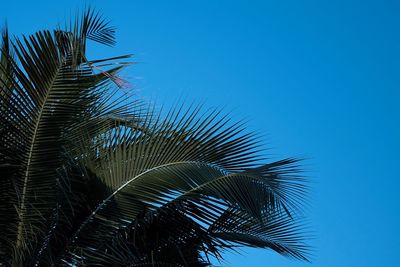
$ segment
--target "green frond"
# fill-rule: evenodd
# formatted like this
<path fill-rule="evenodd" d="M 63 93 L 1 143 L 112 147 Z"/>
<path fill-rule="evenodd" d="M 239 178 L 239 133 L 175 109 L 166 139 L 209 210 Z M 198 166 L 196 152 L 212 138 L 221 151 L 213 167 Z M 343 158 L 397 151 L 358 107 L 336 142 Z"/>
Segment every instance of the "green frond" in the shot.
<path fill-rule="evenodd" d="M 9 45 L 6 31 L 3 35 L 1 74 L 1 110 L 0 127 L 1 131 L 0 164 L 2 171 L 2 195 L 6 199 L 1 206 L 2 214 L 10 214 L 1 222 L 1 228 L 6 230 L 1 242 L 8 255 L 14 255 L 11 260 L 15 265 L 35 263 L 35 255 L 40 255 L 47 242 L 48 235 L 53 231 L 48 229 L 54 222 L 58 206 L 57 195 L 60 188 L 58 182 L 58 169 L 63 166 L 65 150 L 69 143 L 78 138 L 80 127 L 97 128 L 106 123 L 105 116 L 119 113 L 124 110 L 118 103 L 110 103 L 113 92 L 110 88 L 113 82 L 112 77 L 127 64 L 113 64 L 105 59 L 100 61 L 109 68 L 101 72 L 93 68 L 97 62 L 88 63 L 76 57 L 81 46 L 75 36 L 65 34 L 60 41 L 60 32 L 41 31 L 33 35 L 17 39 Z M 97 30 L 99 17 L 90 17 L 83 19 L 88 25 L 85 30 L 91 37 Z M 10 48 L 15 55 L 15 61 L 9 55 Z M 128 55 L 117 59 L 127 58 Z"/>
<path fill-rule="evenodd" d="M 155 212 L 174 203 L 181 208 L 187 219 L 205 231 L 216 223 L 231 208 L 238 209 L 257 221 L 257 225 L 269 224 L 266 214 L 275 213 L 283 213 L 290 217 L 301 207 L 301 199 L 293 200 L 292 196 L 301 195 L 305 189 L 302 178 L 289 174 L 297 171 L 293 168 L 296 160 L 289 159 L 260 166 L 256 152 L 258 144 L 255 135 L 241 134 L 242 130 L 240 123 L 229 127 L 225 118 L 219 120 L 216 112 L 212 112 L 198 120 L 199 108 L 181 113 L 172 110 L 165 119 L 154 116 L 144 119 L 140 127 L 130 127 L 117 121 L 115 126 L 94 139 L 90 146 L 84 146 L 83 151 L 85 165 L 108 186 L 110 193 L 106 198 L 99 200 L 98 205 L 83 223 L 75 235 L 70 256 L 87 257 L 94 251 L 101 251 L 121 231 L 126 231 L 142 212 Z M 298 193 L 297 185 L 303 186 Z M 258 242 L 253 242 L 256 247 Z"/>
<path fill-rule="evenodd" d="M 279 254 L 308 261 L 309 250 L 305 242 L 304 227 L 301 223 L 308 188 L 306 179 L 300 175 L 299 160 L 291 158 L 267 163 L 260 153 L 262 147 L 259 137 L 251 132 L 247 134 L 244 122 L 232 123 L 228 116 L 214 110 L 202 112 L 202 106 L 178 107 L 164 113 L 135 100 L 123 92 L 125 82 L 117 74 L 130 63 L 131 54 L 103 59 L 87 59 L 86 52 L 88 40 L 109 46 L 115 45 L 115 29 L 94 9 L 88 8 L 63 29 L 40 31 L 32 35 L 10 40 L 7 29 L 2 32 L 0 62 L 0 214 L 0 262 L 10 266 L 82 266 L 87 265 L 112 266 L 210 266 L 210 256 L 222 260 L 222 252 L 244 246 L 272 249 Z"/>

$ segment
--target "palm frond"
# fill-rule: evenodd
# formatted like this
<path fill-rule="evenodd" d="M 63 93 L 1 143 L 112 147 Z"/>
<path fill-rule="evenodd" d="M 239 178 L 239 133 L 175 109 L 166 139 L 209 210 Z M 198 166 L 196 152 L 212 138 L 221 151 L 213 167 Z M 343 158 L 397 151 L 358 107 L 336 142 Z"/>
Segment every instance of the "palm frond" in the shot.
<path fill-rule="evenodd" d="M 60 40 L 60 32 L 42 31 L 30 36 L 15 40 L 10 46 L 15 54 L 15 61 L 7 56 L 9 47 L 3 41 L 2 56 L 2 82 L 11 86 L 1 86 L 1 144 L 0 151 L 7 151 L 2 153 L 0 165 L 8 170 L 2 178 L 4 186 L 4 196 L 11 195 L 1 207 L 7 215 L 7 220 L 1 221 L 1 228 L 6 230 L 6 234 L 1 240 L 9 255 L 13 255 L 13 264 L 28 264 L 36 254 L 40 254 L 43 247 L 41 240 L 46 240 L 57 210 L 58 175 L 57 171 L 63 164 L 65 146 L 77 138 L 77 127 L 90 127 L 99 128 L 105 116 L 123 112 L 124 108 L 109 102 L 113 94 L 110 88 L 112 79 L 103 73 L 93 70 L 93 66 L 73 57 L 79 55 L 76 51 L 80 49 L 76 37 L 65 34 Z M 124 65 L 114 64 L 106 73 L 114 76 Z M 89 24 L 87 31 L 91 30 L 92 18 L 83 20 Z M 5 33 L 2 40 L 9 40 Z M 105 65 L 107 60 L 101 60 Z"/>
<path fill-rule="evenodd" d="M 110 194 L 102 200 L 85 221 L 75 235 L 70 256 L 87 257 L 93 251 L 101 251 L 121 231 L 127 231 L 138 215 L 145 211 L 156 211 L 160 208 L 179 202 L 187 219 L 206 230 L 217 222 L 229 208 L 238 208 L 253 218 L 261 225 L 267 223 L 264 215 L 273 212 L 292 216 L 301 205 L 301 199 L 295 200 L 291 198 L 304 192 L 297 192 L 297 184 L 303 185 L 303 179 L 285 174 L 296 171 L 292 166 L 297 160 L 289 159 L 260 166 L 256 152 L 258 143 L 256 137 L 250 134 L 241 134 L 242 130 L 240 123 L 228 127 L 226 119 L 217 119 L 217 112 L 212 112 L 200 119 L 196 118 L 200 110 L 196 109 L 182 113 L 171 111 L 165 120 L 159 117 L 149 118 L 138 128 L 129 128 L 124 124 L 116 126 L 94 139 L 91 146 L 84 146 L 85 164 L 110 188 Z M 143 133 L 142 128 L 148 129 Z"/>
<path fill-rule="evenodd" d="M 115 44 L 115 29 L 95 10 L 88 8 L 65 28 L 52 31 L 40 31 L 32 35 L 10 40 L 6 29 L 2 32 L 0 63 L 0 214 L 0 261 L 7 265 L 23 266 L 30 265 L 56 266 L 105 265 L 128 266 L 210 266 L 210 256 L 221 260 L 223 251 L 243 246 L 269 248 L 283 255 L 308 261 L 309 251 L 304 242 L 302 216 L 307 190 L 306 179 L 299 174 L 299 160 L 291 158 L 265 163 L 260 151 L 263 146 L 255 133 L 246 133 L 244 122 L 233 123 L 218 111 L 201 112 L 202 106 L 180 107 L 168 111 L 165 116 L 153 107 L 145 108 L 141 101 L 134 101 L 120 90 L 124 83 L 117 74 L 129 64 L 130 55 L 90 60 L 86 57 L 87 39 L 110 47 Z"/>
<path fill-rule="evenodd" d="M 1 36 L 0 60 L 0 87 L 2 88 L 1 93 L 1 101 L 2 107 L 6 103 L 8 98 L 11 94 L 12 86 L 11 78 L 13 75 L 11 71 L 11 62 L 13 58 L 12 52 L 10 48 L 10 42 L 7 25 L 3 30 Z"/>

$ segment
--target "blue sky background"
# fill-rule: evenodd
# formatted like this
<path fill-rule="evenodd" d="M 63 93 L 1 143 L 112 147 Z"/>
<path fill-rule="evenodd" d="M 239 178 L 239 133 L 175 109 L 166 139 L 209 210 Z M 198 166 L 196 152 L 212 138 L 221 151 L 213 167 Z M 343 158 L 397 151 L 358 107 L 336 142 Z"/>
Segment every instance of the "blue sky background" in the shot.
<path fill-rule="evenodd" d="M 400 210 L 399 206 L 400 126 L 400 2 L 395 0 L 363 1 L 338 0 L 310 1 L 231 1 L 218 0 L 212 1 L 112 1 L 98 0 L 93 2 L 117 27 L 118 45 L 114 48 L 96 47 L 92 55 L 98 57 L 134 53 L 137 64 L 124 74 L 133 84 L 139 94 L 148 98 L 157 98 L 158 102 L 172 103 L 182 96 L 190 101 L 204 101 L 206 107 L 226 107 L 226 111 L 233 110 L 235 119 L 250 118 L 249 129 L 256 129 L 266 134 L 266 142 L 271 156 L 278 158 L 289 156 L 306 157 L 305 167 L 312 182 L 310 220 L 316 237 L 310 242 L 314 247 L 313 264 L 294 261 L 264 250 L 248 249 L 243 250 L 244 255 L 228 255 L 226 266 L 253 266 L 290 267 L 321 266 L 325 267 L 350 266 L 400 266 Z M 27 33 L 61 23 L 85 3 L 81 1 L 18 1 L 1 2 L 0 18 L 8 21 L 10 31 L 16 34 Z"/>

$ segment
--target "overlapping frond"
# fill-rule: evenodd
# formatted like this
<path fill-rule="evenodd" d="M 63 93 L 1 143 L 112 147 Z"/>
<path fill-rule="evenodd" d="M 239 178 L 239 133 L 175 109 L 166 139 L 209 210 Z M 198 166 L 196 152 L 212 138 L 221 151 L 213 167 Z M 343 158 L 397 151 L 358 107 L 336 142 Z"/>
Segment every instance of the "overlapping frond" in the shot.
<path fill-rule="evenodd" d="M 13 74 L 11 69 L 11 65 L 13 60 L 13 56 L 10 47 L 10 41 L 7 27 L 5 27 L 2 32 L 1 37 L 0 63 L 0 85 L 2 89 L 1 94 L 2 98 L 1 99 L 2 107 L 7 101 L 8 97 L 11 93 L 12 87 L 12 80 Z"/>
<path fill-rule="evenodd" d="M 94 10 L 89 8 L 65 28 L 52 31 L 43 31 L 17 39 L 9 40 L 7 29 L 2 34 L 0 66 L 0 170 L 1 174 L 0 229 L 0 263 L 17 266 L 31 265 L 58 266 L 114 265 L 119 266 L 210 266 L 210 257 L 222 259 L 221 252 L 243 246 L 268 248 L 287 256 L 307 261 L 309 252 L 302 235 L 301 215 L 307 189 L 305 179 L 299 175 L 298 160 L 290 158 L 265 164 L 260 152 L 261 146 L 258 136 L 253 133 L 246 133 L 244 123 L 234 123 L 217 111 L 201 112 L 202 107 L 176 108 L 164 114 L 152 108 L 147 109 L 120 92 L 121 81 L 116 74 L 131 62 L 126 61 L 130 55 L 90 60 L 86 57 L 87 39 L 109 46 L 115 45 L 114 28 Z"/>
<path fill-rule="evenodd" d="M 281 218 L 291 219 L 300 209 L 305 190 L 303 178 L 292 174 L 297 174 L 294 158 L 261 165 L 257 154 L 258 140 L 254 134 L 243 134 L 241 124 L 228 125 L 228 118 L 218 119 L 218 111 L 199 116 L 199 108 L 185 112 L 171 111 L 166 118 L 156 117 L 148 117 L 137 127 L 131 127 L 118 123 L 94 139 L 89 145 L 86 139 L 83 146 L 84 163 L 109 188 L 109 194 L 99 201 L 97 206 L 79 228 L 71 244 L 70 256 L 72 261 L 77 258 L 90 260 L 94 254 L 101 253 L 105 255 L 109 245 L 122 232 L 129 231 L 139 215 L 144 212 L 180 212 L 193 224 L 213 238 L 213 246 L 202 245 L 215 252 L 218 248 L 227 248 L 232 247 L 223 240 L 244 245 L 245 232 L 236 233 L 237 240 L 232 240 L 233 232 L 228 238 L 215 231 L 211 231 L 227 214 L 229 209 L 236 209 L 253 219 L 253 229 L 272 223 L 271 214 L 280 214 Z M 273 248 L 280 253 L 299 258 L 307 258 L 303 246 L 293 233 L 293 239 L 288 235 L 289 244 L 294 243 L 293 248 L 283 242 L 265 239 L 264 243 L 258 240 L 259 235 L 248 235 L 249 245 Z M 182 239 L 181 235 L 171 235 L 170 239 L 175 240 Z M 191 231 L 184 232 L 190 236 Z"/>
<path fill-rule="evenodd" d="M 49 226 L 53 225 L 59 203 L 57 196 L 59 189 L 58 170 L 64 163 L 65 146 L 78 137 L 78 127 L 99 128 L 108 115 L 117 114 L 130 107 L 122 108 L 110 102 L 113 92 L 109 87 L 113 81 L 109 78 L 117 73 L 124 65 L 110 66 L 103 72 L 93 69 L 94 63 L 83 61 L 80 53 L 83 40 L 78 37 L 66 33 L 62 37 L 59 32 L 42 31 L 29 36 L 9 42 L 7 32 L 3 34 L 1 69 L 1 107 L 2 111 L 0 116 L 1 144 L 2 189 L 2 196 L 8 197 L 1 206 L 3 213 L 8 215 L 0 222 L 3 235 L 1 241 L 2 251 L 14 265 L 22 265 L 36 262 L 35 255 L 41 254 L 51 230 Z M 102 27 L 98 17 L 87 15 L 83 21 L 89 25 L 84 29 L 92 33 L 97 31 L 92 27 Z M 15 60 L 11 57 L 10 48 L 15 55 Z M 97 32 L 98 38 L 102 37 L 102 32 Z M 112 38 L 107 31 L 106 38 Z M 103 65 L 109 61 L 103 60 Z"/>

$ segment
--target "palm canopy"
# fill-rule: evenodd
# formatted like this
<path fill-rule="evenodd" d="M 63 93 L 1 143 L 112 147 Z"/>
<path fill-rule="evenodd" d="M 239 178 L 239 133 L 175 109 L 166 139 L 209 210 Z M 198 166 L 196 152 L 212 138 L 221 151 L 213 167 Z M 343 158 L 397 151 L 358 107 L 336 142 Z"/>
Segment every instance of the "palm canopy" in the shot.
<path fill-rule="evenodd" d="M 307 188 L 304 178 L 299 175 L 298 160 L 291 158 L 263 164 L 259 151 L 261 142 L 256 134 L 246 133 L 244 123 L 231 123 L 228 117 L 217 111 L 202 112 L 199 106 L 173 109 L 165 114 L 132 99 L 119 91 L 120 80 L 116 74 L 128 64 L 124 61 L 130 55 L 98 60 L 87 60 L 85 51 L 87 39 L 109 46 L 115 44 L 114 29 L 97 13 L 89 9 L 63 29 L 48 30 L 10 40 L 6 28 L 2 35 L 0 70 L 0 166 L 1 176 L 0 259 L 6 266 L 53 265 L 79 266 L 84 265 L 153 266 L 210 266 L 209 255 L 222 260 L 222 252 L 244 246 L 268 248 L 284 255 L 303 260 L 308 260 L 308 249 L 304 242 L 300 218 Z"/>

